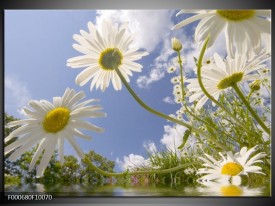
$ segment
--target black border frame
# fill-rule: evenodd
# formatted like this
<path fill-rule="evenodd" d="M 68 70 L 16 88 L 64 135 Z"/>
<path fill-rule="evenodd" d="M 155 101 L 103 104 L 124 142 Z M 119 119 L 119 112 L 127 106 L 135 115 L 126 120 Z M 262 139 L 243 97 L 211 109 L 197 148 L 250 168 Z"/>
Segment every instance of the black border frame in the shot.
<path fill-rule="evenodd" d="M 55 0 L 47 0 L 43 1 L 33 0 L 1 0 L 0 4 L 1 8 L 0 21 L 2 25 L 0 36 L 1 41 L 0 46 L 1 79 L 0 99 L 2 100 L 0 104 L 0 112 L 2 116 L 0 126 L 1 124 L 0 131 L 3 135 L 4 128 L 3 124 L 4 104 L 4 35 L 4 10 L 20 10 L 24 9 L 53 10 L 61 10 L 102 9 L 179 9 L 183 8 L 190 9 L 256 9 L 272 9 L 272 1 L 268 0 L 255 0 L 251 1 L 245 0 L 137 0 Z M 271 205 L 273 198 L 272 183 L 271 186 L 271 197 L 242 197 L 236 198 L 214 197 L 131 197 L 59 197 L 55 197 L 50 201 L 7 201 L 4 197 L 4 179 L 3 168 L 0 171 L 0 181 L 1 203 L 8 204 L 52 204 L 56 205 L 65 204 L 79 205 L 80 204 L 99 205 L 103 206 L 108 205 L 177 205 L 205 205 L 203 206 L 212 205 L 232 205 L 232 204 L 253 206 L 251 205 Z M 3 137 L 0 142 L 0 163 L 3 163 L 4 157 L 3 145 L 4 139 Z M 272 157 L 274 156 L 274 152 L 272 149 Z M 274 177 L 274 170 L 271 171 Z M 272 91 L 272 97 L 274 94 L 273 89 Z M 272 80 L 272 88 L 274 83 Z M 272 117 L 274 113 L 272 109 Z"/>

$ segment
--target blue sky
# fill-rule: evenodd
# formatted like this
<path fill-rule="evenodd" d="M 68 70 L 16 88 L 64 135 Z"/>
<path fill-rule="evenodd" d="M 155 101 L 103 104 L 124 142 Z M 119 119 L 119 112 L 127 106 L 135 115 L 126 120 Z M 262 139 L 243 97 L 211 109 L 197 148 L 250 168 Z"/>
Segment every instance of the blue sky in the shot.
<path fill-rule="evenodd" d="M 182 40 L 187 61 L 186 68 L 190 75 L 194 65 L 193 56 L 198 56 L 198 50 L 193 42 L 194 24 L 177 31 L 171 31 L 171 27 L 186 16 L 175 17 L 176 11 L 161 10 L 145 11 L 115 11 L 55 10 L 5 10 L 5 112 L 18 118 L 25 118 L 20 112 L 30 99 L 38 100 L 43 99 L 51 101 L 54 96 L 62 96 L 67 86 L 78 91 L 83 90 L 86 94 L 86 98 L 97 98 L 101 100 L 101 104 L 107 114 L 107 118 L 92 119 L 91 122 L 105 129 L 105 133 L 87 133 L 94 138 L 90 141 L 78 139 L 78 143 L 84 151 L 93 150 L 111 160 L 118 162 L 116 169 L 120 171 L 122 165 L 131 157 L 138 159 L 147 158 L 146 148 L 162 150 L 174 143 L 174 138 L 179 138 L 172 129 L 170 123 L 146 111 L 138 105 L 125 88 L 117 92 L 111 87 L 107 88 L 105 92 L 98 90 L 89 91 L 89 84 L 80 87 L 75 84 L 75 78 L 82 69 L 71 69 L 66 66 L 67 59 L 81 54 L 72 48 L 73 41 L 72 34 L 79 34 L 80 29 L 87 30 L 88 21 L 98 24 L 104 19 L 108 18 L 117 21 L 128 20 L 130 29 L 137 33 L 137 37 L 134 43 L 141 48 L 147 50 L 150 54 L 138 62 L 143 65 L 143 72 L 133 74 L 130 84 L 139 96 L 150 106 L 167 114 L 174 113 L 179 107 L 175 104 L 171 104 L 163 100 L 173 98 L 172 92 L 173 86 L 170 81 L 172 75 L 167 73 L 166 69 L 173 64 L 173 59 L 176 55 L 171 48 L 170 39 L 175 36 Z M 65 154 L 75 154 L 70 146 L 66 145 Z M 218 43 L 216 48 L 222 50 Z"/>

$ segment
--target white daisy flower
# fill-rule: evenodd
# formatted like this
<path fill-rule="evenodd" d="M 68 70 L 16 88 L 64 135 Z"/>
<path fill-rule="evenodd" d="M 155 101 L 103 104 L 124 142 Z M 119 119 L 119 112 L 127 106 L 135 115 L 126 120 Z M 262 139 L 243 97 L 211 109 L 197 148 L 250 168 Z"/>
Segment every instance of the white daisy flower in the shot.
<path fill-rule="evenodd" d="M 176 87 L 182 88 L 181 87 L 181 76 L 175 76 L 171 78 L 171 83 L 175 85 L 179 85 L 177 86 L 174 86 L 174 90 L 175 88 Z M 186 78 L 187 77 L 183 76 L 183 82 L 185 82 Z"/>
<path fill-rule="evenodd" d="M 181 115 L 177 115 L 177 119 L 181 121 L 182 119 L 183 121 L 183 116 Z"/>
<path fill-rule="evenodd" d="M 185 113 L 182 112 L 182 110 L 177 110 L 176 113 L 177 115 L 181 115 Z"/>
<path fill-rule="evenodd" d="M 215 64 L 215 61 L 212 54 L 211 57 L 209 54 L 205 54 L 201 63 L 202 67 L 207 68 L 208 68 Z M 196 75 L 197 75 L 197 66 L 193 67 L 193 70 Z M 197 62 L 196 63 L 197 65 Z"/>
<path fill-rule="evenodd" d="M 270 86 L 271 80 L 271 72 L 269 68 L 265 68 L 263 69 L 258 71 L 259 79 L 260 79 L 262 83 L 267 84 L 269 84 Z"/>
<path fill-rule="evenodd" d="M 207 66 L 214 64 L 215 62 L 214 63 L 214 58 L 213 57 L 205 56 L 203 60 L 202 65 L 206 66 L 209 65 Z"/>
<path fill-rule="evenodd" d="M 173 67 L 169 67 L 167 70 L 168 73 L 172 73 L 176 71 L 177 70 Z"/>
<path fill-rule="evenodd" d="M 181 114 L 187 113 L 186 112 L 186 110 L 185 106 L 182 106 L 180 109 Z"/>
<path fill-rule="evenodd" d="M 181 86 L 178 84 L 176 84 L 175 86 L 174 84 L 173 91 L 177 90 L 181 90 Z M 178 79 L 177 78 L 177 80 L 178 80 Z"/>
<path fill-rule="evenodd" d="M 182 98 L 182 89 L 174 89 L 173 92 L 173 94 L 175 97 Z"/>
<path fill-rule="evenodd" d="M 221 121 L 220 121 L 223 126 L 228 125 L 230 122 L 229 121 L 225 119 L 221 119 Z"/>
<path fill-rule="evenodd" d="M 269 10 L 194 10 L 188 11 L 182 10 L 176 14 L 178 15 L 184 13 L 195 13 L 196 15 L 182 21 L 173 27 L 173 29 L 178 29 L 182 27 L 198 20 L 201 20 L 197 26 L 195 32 L 194 36 L 199 45 L 202 45 L 206 38 L 210 34 L 209 46 L 211 46 L 222 31 L 224 31 L 225 35 L 226 45 L 228 53 L 232 57 L 236 51 L 243 54 L 249 53 L 253 51 L 256 53 L 258 53 L 261 47 L 261 38 L 262 34 L 268 34 L 270 37 L 271 27 L 271 11 Z"/>
<path fill-rule="evenodd" d="M 179 64 L 179 60 L 178 56 L 171 59 L 173 60 L 171 61 L 173 64 L 178 66 Z M 183 56 L 181 56 L 181 61 L 182 65 L 185 65 L 187 62 L 186 58 Z"/>
<path fill-rule="evenodd" d="M 248 62 L 247 57 L 236 54 L 234 59 L 228 57 L 224 61 L 216 52 L 213 57 L 215 62 L 216 63 L 202 66 L 201 71 L 202 81 L 206 90 L 216 99 L 218 100 L 221 93 L 226 90 L 234 84 L 245 81 L 250 81 L 254 80 L 258 78 L 258 76 L 255 72 L 265 67 L 263 63 L 270 58 L 269 54 L 263 52 Z M 198 101 L 195 109 L 199 109 L 207 102 L 208 98 L 202 91 L 197 78 L 193 78 L 191 79 L 187 79 L 186 82 L 189 83 L 187 86 L 188 91 L 193 93 L 189 98 L 190 102 Z"/>
<path fill-rule="evenodd" d="M 248 173 L 254 173 L 265 174 L 261 172 L 262 168 L 253 164 L 262 162 L 261 158 L 267 155 L 261 152 L 257 154 L 250 158 L 251 154 L 255 152 L 257 146 L 256 146 L 248 150 L 247 151 L 247 147 L 243 147 L 240 151 L 234 155 L 230 152 L 227 152 L 227 158 L 221 153 L 218 154 L 222 157 L 222 160 L 220 161 L 215 160 L 214 158 L 207 154 L 204 155 L 208 158 L 199 157 L 204 163 L 205 168 L 200 168 L 196 174 L 207 174 L 198 179 L 198 182 L 216 181 L 224 183 L 229 182 L 236 185 L 241 185 L 241 175 L 248 175 Z"/>
<path fill-rule="evenodd" d="M 178 97 L 177 96 L 174 100 L 176 104 L 181 104 L 183 102 L 182 98 Z"/>
<path fill-rule="evenodd" d="M 91 80 L 90 89 L 91 91 L 93 87 L 100 88 L 103 92 L 109 85 L 111 80 L 115 90 L 121 90 L 122 84 L 120 78 L 113 68 L 118 68 L 128 82 L 130 81 L 129 76 L 132 76 L 132 72 L 141 72 L 142 66 L 143 65 L 133 62 L 140 59 L 144 56 L 149 54 L 146 52 L 138 52 L 136 48 L 130 48 L 134 36 L 128 33 L 126 25 L 121 25 L 119 28 L 117 24 L 112 25 L 111 21 L 103 21 L 101 32 L 91 21 L 88 24 L 89 33 L 85 31 L 81 30 L 79 35 L 74 35 L 73 38 L 80 44 L 74 44 L 73 47 L 78 51 L 85 55 L 71 58 L 67 60 L 67 66 L 74 68 L 86 67 L 76 78 L 76 84 L 82 86 Z"/>
<path fill-rule="evenodd" d="M 176 84 L 180 83 L 180 78 L 178 76 L 174 76 L 176 77 L 171 78 L 171 83 Z"/>
<path fill-rule="evenodd" d="M 80 158 L 84 158 L 84 154 L 77 143 L 74 137 L 75 136 L 90 140 L 92 138 L 82 133 L 79 129 L 83 129 L 98 132 L 103 132 L 103 129 L 85 121 L 81 118 L 91 118 L 104 117 L 107 115 L 99 110 L 103 107 L 96 105 L 89 105 L 89 104 L 98 100 L 92 99 L 79 103 L 85 96 L 83 91 L 76 93 L 76 90 L 67 88 L 63 96 L 61 97 L 53 97 L 53 103 L 46 100 L 39 100 L 41 101 L 32 100 L 28 103 L 31 108 L 24 108 L 24 111 L 28 119 L 15 121 L 8 123 L 8 127 L 21 126 L 12 132 L 5 138 L 5 142 L 7 142 L 14 137 L 18 137 L 19 139 L 5 147 L 5 154 L 7 154 L 14 150 L 16 150 L 8 157 L 11 161 L 15 160 L 28 150 L 35 146 L 38 142 L 39 145 L 33 157 L 29 167 L 29 172 L 33 169 L 41 154 L 44 154 L 37 169 L 37 176 L 41 176 L 48 164 L 54 152 L 57 144 L 61 163 L 64 163 L 64 141 L 67 140 L 73 147 Z"/>
<path fill-rule="evenodd" d="M 184 172 L 186 175 L 190 175 L 194 173 L 196 171 L 193 169 L 188 167 L 188 168 L 184 170 Z"/>

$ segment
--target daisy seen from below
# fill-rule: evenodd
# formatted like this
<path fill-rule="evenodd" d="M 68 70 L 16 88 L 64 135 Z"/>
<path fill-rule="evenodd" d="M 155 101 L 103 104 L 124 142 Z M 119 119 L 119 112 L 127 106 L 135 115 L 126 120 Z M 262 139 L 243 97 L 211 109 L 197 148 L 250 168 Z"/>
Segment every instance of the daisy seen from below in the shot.
<path fill-rule="evenodd" d="M 252 157 L 249 156 L 256 151 L 257 146 L 256 146 L 248 150 L 247 151 L 247 147 L 243 147 L 240 151 L 233 155 L 232 151 L 228 152 L 226 157 L 221 153 L 218 154 L 222 157 L 222 161 L 218 161 L 211 156 L 205 153 L 206 158 L 202 157 L 199 157 L 204 163 L 205 168 L 200 168 L 197 173 L 197 175 L 206 174 L 198 179 L 198 183 L 204 183 L 210 181 L 214 181 L 222 183 L 226 183 L 230 182 L 235 185 L 241 185 L 241 175 L 248 175 L 248 173 L 254 173 L 265 174 L 261 172 L 262 168 L 254 164 L 263 162 L 259 159 L 266 156 L 266 154 L 262 152 L 257 154 Z"/>
<path fill-rule="evenodd" d="M 220 33 L 224 31 L 226 43 L 226 47 L 229 55 L 233 56 L 236 50 L 240 53 L 247 54 L 249 53 L 253 55 L 253 53 L 258 53 L 261 48 L 261 40 L 263 34 L 268 34 L 270 37 L 271 27 L 271 10 L 181 10 L 177 15 L 185 13 L 195 13 L 195 15 L 182 21 L 174 26 L 173 29 L 178 29 L 195 21 L 200 20 L 200 21 L 196 28 L 194 37 L 196 41 L 201 46 L 209 34 L 210 36 L 209 46 L 211 46 L 214 42 Z"/>
<path fill-rule="evenodd" d="M 240 83 L 246 81 L 252 81 L 260 77 L 260 76 L 256 73 L 265 67 L 264 62 L 270 59 L 270 54 L 265 52 L 261 52 L 256 56 L 252 59 L 248 60 L 245 56 L 240 55 L 237 53 L 235 54 L 235 58 L 227 57 L 224 61 L 216 52 L 213 56 L 213 63 L 208 64 L 204 64 L 201 69 L 202 73 L 202 81 L 206 90 L 217 100 L 222 92 L 228 89 L 234 84 Z M 198 101 L 196 105 L 196 109 L 200 109 L 206 102 L 208 98 L 201 89 L 197 78 L 186 79 L 185 82 L 189 83 L 187 86 L 188 91 L 192 93 L 189 98 L 190 102 Z"/>
<path fill-rule="evenodd" d="M 132 72 L 141 72 L 142 66 L 134 61 L 141 59 L 144 56 L 149 54 L 146 52 L 139 52 L 137 48 L 133 48 L 131 47 L 134 37 L 128 30 L 126 24 L 119 26 L 117 24 L 113 24 L 109 21 L 102 21 L 101 30 L 95 26 L 92 22 L 88 22 L 88 26 L 89 32 L 80 29 L 80 35 L 76 34 L 73 37 L 79 44 L 72 44 L 75 49 L 84 55 L 71 58 L 67 60 L 67 66 L 74 68 L 88 67 L 78 74 L 75 80 L 76 84 L 82 86 L 91 80 L 90 89 L 91 91 L 94 87 L 99 88 L 103 91 L 108 87 L 111 80 L 115 90 L 121 90 L 122 86 L 121 81 L 114 68 L 118 68 L 128 83 L 130 81 L 129 76 L 132 76 Z"/>
<path fill-rule="evenodd" d="M 98 100 L 94 99 L 87 100 L 80 103 L 78 102 L 86 96 L 83 91 L 77 93 L 74 89 L 67 88 L 62 97 L 53 97 L 53 103 L 46 100 L 39 100 L 41 101 L 32 100 L 28 103 L 31 108 L 24 107 L 24 111 L 28 119 L 15 121 L 8 123 L 8 127 L 21 126 L 5 137 L 5 142 L 7 142 L 14 137 L 18 137 L 18 139 L 14 142 L 5 147 L 5 155 L 13 151 L 9 158 L 12 162 L 15 160 L 28 150 L 35 146 L 38 142 L 39 145 L 33 157 L 29 167 L 29 172 L 33 169 L 41 154 L 43 153 L 40 163 L 37 168 L 37 175 L 38 177 L 42 175 L 50 160 L 55 150 L 57 144 L 61 165 L 64 161 L 64 141 L 67 140 L 72 146 L 80 158 L 84 158 L 84 154 L 77 143 L 74 136 L 80 137 L 89 140 L 92 138 L 82 133 L 79 129 L 83 129 L 98 132 L 103 132 L 103 129 L 81 119 L 84 118 L 93 118 L 104 117 L 107 115 L 101 111 L 102 107 L 98 105 L 91 105 L 89 104 Z"/>

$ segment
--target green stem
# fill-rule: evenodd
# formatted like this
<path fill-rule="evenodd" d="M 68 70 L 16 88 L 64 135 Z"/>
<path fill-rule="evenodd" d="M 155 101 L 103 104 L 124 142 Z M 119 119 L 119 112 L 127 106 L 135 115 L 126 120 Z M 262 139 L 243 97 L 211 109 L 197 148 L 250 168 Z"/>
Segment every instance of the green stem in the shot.
<path fill-rule="evenodd" d="M 196 128 L 189 124 L 174 118 L 164 114 L 156 110 L 155 110 L 144 103 L 136 94 L 129 85 L 118 68 L 115 68 L 115 70 L 123 83 L 129 92 L 138 103 L 146 110 L 160 117 L 170 121 L 174 122 L 187 128 L 197 133 L 202 135 L 207 138 L 219 147 L 224 150 L 227 150 L 227 147 L 224 145 L 216 141 L 213 137 L 202 131 Z"/>
<path fill-rule="evenodd" d="M 204 120 L 200 118 L 195 115 L 194 114 L 192 111 L 190 111 L 186 105 L 185 103 L 184 105 L 185 109 L 189 114 L 190 115 L 197 120 L 205 124 L 206 125 L 207 125 L 213 129 L 217 130 L 216 131 L 221 133 L 227 136 L 227 137 L 232 139 L 236 141 L 236 140 L 232 138 L 232 136 L 223 131 L 222 131 L 210 124 Z"/>
<path fill-rule="evenodd" d="M 178 61 L 180 68 L 181 83 L 182 93 L 182 99 L 183 101 L 185 97 L 184 96 L 184 86 L 183 75 L 183 71 L 182 60 L 180 55 L 180 51 L 177 51 L 179 61 Z M 221 131 L 209 124 L 205 121 L 201 119 L 195 115 L 191 112 L 189 110 L 186 105 L 187 104 L 184 104 L 186 111 L 192 116 L 199 121 L 204 122 L 202 123 L 206 124 L 213 129 L 214 129 L 222 133 L 228 135 L 226 136 L 230 136 L 224 132 Z"/>
<path fill-rule="evenodd" d="M 266 81 L 262 81 L 262 83 L 265 87 L 271 97 L 271 92 L 269 88 L 268 89 L 268 85 L 264 82 Z M 259 71 L 257 71 L 257 72 L 262 79 L 263 77 Z"/>
<path fill-rule="evenodd" d="M 254 91 L 254 90 L 251 89 L 247 97 L 248 101 L 250 101 L 251 96 Z"/>
<path fill-rule="evenodd" d="M 181 82 L 182 96 L 182 102 L 184 99 L 184 89 L 183 74 L 183 69 L 182 62 L 179 50 L 177 53 L 178 55 L 179 62 L 180 68 Z"/>
<path fill-rule="evenodd" d="M 230 86 L 232 86 L 232 87 L 240 98 L 247 108 L 253 117 L 259 124 L 263 129 L 264 131 L 270 135 L 271 131 L 270 130 L 265 124 L 262 120 L 254 110 L 251 106 L 242 92 L 237 85 L 238 84 L 234 84 Z"/>
<path fill-rule="evenodd" d="M 107 172 L 102 170 L 97 167 L 91 162 L 89 158 L 86 157 L 83 159 L 88 166 L 89 167 L 97 172 L 102 175 L 105 176 L 121 177 L 129 175 L 131 176 L 134 175 L 153 174 L 163 174 L 172 172 L 188 167 L 193 165 L 196 164 L 200 163 L 199 161 L 188 163 L 175 167 L 167 169 L 160 170 L 156 170 L 138 171 L 130 172 L 127 170 L 126 172 L 116 173 Z"/>
<path fill-rule="evenodd" d="M 244 129 L 247 133 L 252 135 L 252 133 L 247 129 L 243 123 L 242 123 L 229 111 L 213 97 L 211 96 L 205 88 L 202 81 L 201 73 L 202 61 L 204 56 L 205 50 L 206 50 L 209 39 L 209 37 L 208 37 L 205 42 L 202 49 L 198 60 L 197 67 L 198 68 L 197 71 L 198 81 L 201 88 L 204 94 L 213 102 L 222 109 L 237 123 Z"/>

